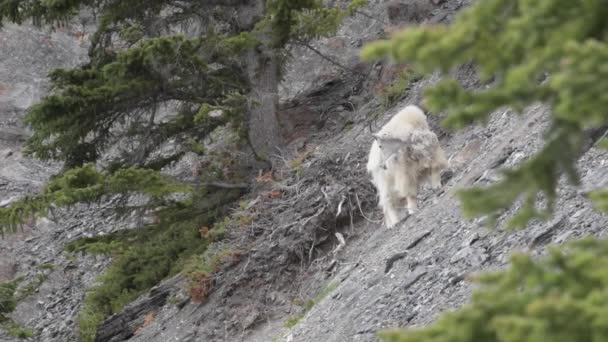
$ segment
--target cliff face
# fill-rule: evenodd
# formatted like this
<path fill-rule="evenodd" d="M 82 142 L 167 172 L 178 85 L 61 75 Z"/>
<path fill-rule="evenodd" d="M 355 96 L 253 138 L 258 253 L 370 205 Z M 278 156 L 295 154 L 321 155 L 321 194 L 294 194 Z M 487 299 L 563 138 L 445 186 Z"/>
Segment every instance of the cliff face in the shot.
<path fill-rule="evenodd" d="M 47 90 L 47 72 L 56 67 L 72 67 L 86 60 L 86 46 L 78 26 L 70 27 L 54 32 L 36 29 L 29 26 L 6 25 L 0 32 L 0 200 L 3 206 L 22 195 L 39 190 L 46 179 L 58 170 L 56 165 L 26 158 L 22 156 L 21 145 L 29 133 L 21 121 L 25 110 L 41 98 Z M 37 338 L 48 341 L 74 340 L 73 320 L 84 290 L 107 264 L 106 260 L 87 257 L 74 262 L 63 257 L 63 246 L 67 241 L 85 233 L 95 234 L 95 223 L 84 219 L 89 213 L 85 211 L 77 211 L 61 217 L 57 225 L 45 219 L 34 225 L 26 226 L 19 233 L 0 238 L 0 281 L 8 281 L 17 275 L 25 277 L 24 281 L 31 286 L 32 294 L 22 299 L 13 313 L 14 319 L 23 325 L 41 332 Z M 11 340 L 0 331 L 0 340 Z"/>
<path fill-rule="evenodd" d="M 591 147 L 578 164 L 584 182 L 580 190 L 561 184 L 559 203 L 553 221 L 532 223 L 526 230 L 512 233 L 484 228 L 481 220 L 464 220 L 451 190 L 475 184 L 486 184 L 497 180 L 499 168 L 517 164 L 540 148 L 547 123 L 547 109 L 539 105 L 528 109 L 521 118 L 505 111 L 494 113 L 489 124 L 455 132 L 441 131 L 434 116 L 429 120 L 452 164 L 441 190 L 434 192 L 425 187 L 420 195 L 420 210 L 390 230 L 381 226 L 381 212 L 375 208 L 375 193 L 364 170 L 372 132 L 378 130 L 403 105 L 420 103 L 423 87 L 437 80 L 435 76 L 412 83 L 399 101 L 384 108 L 374 93 L 395 77 L 396 69 L 386 63 L 361 64 L 357 57 L 361 44 L 377 38 L 388 25 L 422 21 L 439 22 L 447 20 L 466 2 L 449 0 L 435 6 L 426 1 L 371 1 L 362 13 L 346 21 L 337 36 L 316 42 L 313 46 L 323 57 L 309 48 L 296 47 L 281 90 L 281 113 L 290 144 L 285 151 L 301 158 L 279 172 L 267 190 L 280 190 L 281 198 L 269 198 L 264 191 L 249 194 L 247 210 L 255 214 L 255 220 L 247 229 L 230 233 L 228 239 L 213 248 L 239 250 L 239 258 L 216 274 L 212 294 L 202 303 L 193 302 L 185 293 L 186 282 L 181 275 L 168 279 L 99 326 L 97 341 L 376 341 L 375 331 L 387 327 L 421 325 L 431 322 L 441 312 L 465 303 L 472 287 L 463 277 L 473 272 L 505 266 L 512 250 L 528 250 L 535 255 L 543 254 L 545 245 L 589 234 L 602 235 L 608 219 L 592 210 L 590 203 L 580 195 L 588 188 L 608 184 L 608 174 L 601 169 L 608 161 L 608 153 Z M 82 206 L 58 212 L 55 220 L 41 220 L 0 241 L 0 281 L 22 275 L 33 292 L 21 300 L 11 317 L 20 324 L 38 331 L 35 341 L 76 341 L 75 320 L 85 291 L 110 262 L 109 257 L 79 254 L 75 259 L 63 252 L 65 243 L 84 236 L 92 236 L 135 226 L 138 218 L 114 219 L 109 202 L 90 207 Z M 26 109 L 47 91 L 45 75 L 52 68 L 73 66 L 86 61 L 86 26 L 75 24 L 53 34 L 26 26 L 6 26 L 0 35 L 0 206 L 28 192 L 36 191 L 58 166 L 24 158 L 19 149 L 28 132 L 19 121 Z M 473 71 L 467 66 L 454 72 L 467 87 L 479 87 Z M 14 340 L 0 331 L 0 341 Z"/>

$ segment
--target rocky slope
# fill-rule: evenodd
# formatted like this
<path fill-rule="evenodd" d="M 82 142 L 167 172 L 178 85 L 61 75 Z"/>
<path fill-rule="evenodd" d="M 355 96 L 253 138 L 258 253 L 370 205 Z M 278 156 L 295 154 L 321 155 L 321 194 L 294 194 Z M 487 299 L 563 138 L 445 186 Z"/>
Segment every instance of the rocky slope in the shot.
<path fill-rule="evenodd" d="M 85 211 L 77 212 L 56 223 L 44 219 L 35 225 L 26 226 L 18 234 L 0 238 L 0 281 L 10 280 L 16 275 L 24 276 L 32 294 L 20 301 L 13 317 L 22 325 L 41 332 L 37 338 L 41 340 L 74 340 L 72 317 L 77 309 L 83 291 L 104 268 L 108 261 L 87 257 L 75 262 L 63 258 L 63 244 L 78 235 L 94 233 L 95 229 L 90 229 L 105 221 L 102 214 L 94 221 L 83 220 L 89 215 Z M 0 32 L 0 148 L 2 161 L 0 165 L 0 195 L 3 206 L 19 196 L 38 190 L 46 179 L 56 170 L 58 166 L 24 158 L 20 146 L 28 134 L 21 121 L 24 111 L 44 95 L 47 89 L 46 73 L 55 67 L 72 67 L 86 60 L 86 47 L 77 34 L 79 28 L 73 27 L 54 32 L 23 26 L 6 25 Z M 0 332 L 0 341 L 11 340 Z"/>
<path fill-rule="evenodd" d="M 444 175 L 444 187 L 436 193 L 426 189 L 421 194 L 420 211 L 390 230 L 380 226 L 381 215 L 375 207 L 375 195 L 364 169 L 371 140 L 370 132 L 379 129 L 402 105 L 420 102 L 423 87 L 437 80 L 433 77 L 415 82 L 398 103 L 383 109 L 374 92 L 395 76 L 395 69 L 386 63 L 362 64 L 356 59 L 360 45 L 378 37 L 388 25 L 423 21 L 438 22 L 448 20 L 466 2 L 450 0 L 434 6 L 428 1 L 376 1 L 371 1 L 360 14 L 346 21 L 337 36 L 316 42 L 313 47 L 331 60 L 306 48 L 296 47 L 281 91 L 282 111 L 291 143 L 285 151 L 286 165 L 261 191 L 249 195 L 246 210 L 255 219 L 247 229 L 231 232 L 227 240 L 211 250 L 238 250 L 238 259 L 226 265 L 215 277 L 213 292 L 201 304 L 188 298 L 183 275 L 168 279 L 101 325 L 97 341 L 376 341 L 375 332 L 385 327 L 421 325 L 431 322 L 440 312 L 464 304 L 472 287 L 463 277 L 472 272 L 505 266 L 510 252 L 518 248 L 542 255 L 545 245 L 589 234 L 602 235 L 608 219 L 594 211 L 582 195 L 586 189 L 608 183 L 608 153 L 591 147 L 578 163 L 584 181 L 581 190 L 563 184 L 554 221 L 532 223 L 528 229 L 513 233 L 485 229 L 481 220 L 463 220 L 452 191 L 459 187 L 496 181 L 499 167 L 515 165 L 541 147 L 543 132 L 547 124 L 546 108 L 539 105 L 528 109 L 521 118 L 504 110 L 494 114 L 489 124 L 449 133 L 440 129 L 434 117 L 431 123 L 450 159 L 452 170 Z M 22 274 L 34 291 L 20 302 L 12 316 L 15 321 L 38 332 L 35 341 L 76 341 L 74 321 L 86 289 L 110 262 L 108 257 L 80 255 L 74 260 L 63 253 L 64 244 L 77 238 L 135 226 L 137 217 L 116 221 L 109 210 L 111 202 L 95 207 L 80 207 L 58 213 L 56 221 L 44 220 L 0 241 L 0 281 Z M 46 91 L 45 72 L 55 67 L 76 65 L 85 59 L 81 26 L 75 25 L 53 34 L 26 27 L 7 26 L 0 33 L 0 173 L 0 199 L 2 206 L 16 196 L 36 190 L 57 167 L 22 157 L 19 147 L 27 133 L 19 121 L 24 111 Z M 479 87 L 471 69 L 465 66 L 454 72 L 466 86 Z M 275 199 L 264 190 L 278 190 L 282 195 Z M 13 341 L 0 331 L 0 340 Z"/>

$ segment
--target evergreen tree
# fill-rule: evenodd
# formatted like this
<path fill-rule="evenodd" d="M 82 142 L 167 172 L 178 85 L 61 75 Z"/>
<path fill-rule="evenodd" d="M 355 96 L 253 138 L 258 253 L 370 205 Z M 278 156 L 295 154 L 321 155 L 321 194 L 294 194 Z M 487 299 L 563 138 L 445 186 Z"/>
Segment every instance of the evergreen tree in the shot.
<path fill-rule="evenodd" d="M 507 105 L 520 112 L 528 105 L 539 102 L 551 107 L 551 126 L 547 132 L 543 149 L 514 169 L 504 171 L 504 179 L 486 188 L 475 188 L 459 191 L 464 213 L 468 215 L 488 215 L 492 223 L 519 199 L 524 201 L 509 222 L 511 226 L 522 227 L 534 218 L 546 218 L 551 214 L 555 200 L 558 179 L 563 173 L 574 186 L 580 181 L 575 164 L 583 151 L 582 146 L 588 130 L 606 130 L 608 122 L 608 43 L 608 2 L 601 0 L 566 1 L 552 0 L 485 0 L 476 2 L 458 15 L 451 24 L 408 28 L 387 40 L 375 42 L 365 47 L 363 54 L 367 59 L 388 56 L 399 62 L 409 61 L 427 73 L 439 70 L 443 77 L 442 81 L 426 90 L 425 99 L 432 112 L 446 111 L 449 115 L 442 121 L 447 127 L 460 128 L 476 122 L 487 122 L 490 112 Z M 460 309 L 443 315 L 431 326 L 415 329 L 385 331 L 380 334 L 384 342 L 423 341 L 604 341 L 608 333 L 607 307 L 608 279 L 606 269 L 608 261 L 608 241 L 589 238 L 568 243 L 562 248 L 551 248 L 548 256 L 536 262 L 524 254 L 514 255 L 508 270 L 482 274 L 472 278 L 483 286 L 472 294 L 471 302 Z M 482 81 L 490 84 L 489 88 L 466 90 L 447 73 L 453 68 L 468 61 L 474 63 Z M 608 189 L 596 189 L 589 196 L 600 210 L 608 211 Z M 544 198 L 547 204 L 546 208 L 539 208 L 538 198 Z M 602 139 L 600 146 L 608 149 L 608 140 Z"/>
<path fill-rule="evenodd" d="M 24 121 L 33 129 L 33 136 L 26 141 L 25 152 L 38 159 L 63 161 L 63 172 L 53 176 L 40 193 L 27 196 L 0 209 L 0 234 L 13 231 L 32 216 L 52 214 L 55 207 L 98 201 L 108 196 L 121 196 L 117 206 L 119 213 L 153 208 L 159 221 L 143 229 L 74 241 L 65 247 L 70 251 L 114 254 L 113 265 L 98 279 L 99 284 L 88 290 L 77 319 L 79 340 L 94 341 L 98 324 L 166 277 L 179 272 L 190 257 L 203 252 L 208 245 L 224 233 L 221 222 L 215 222 L 225 213 L 226 205 L 243 193 L 240 185 L 230 183 L 227 189 L 216 189 L 218 181 L 226 181 L 214 162 L 201 173 L 201 186 L 193 187 L 161 174 L 161 170 L 189 152 L 205 155 L 204 139 L 220 127 L 228 127 L 250 146 L 259 159 L 269 161 L 282 143 L 276 113 L 278 102 L 278 84 L 288 55 L 286 46 L 292 42 L 303 42 L 335 32 L 343 18 L 363 4 L 363 0 L 350 0 L 347 6 L 326 6 L 322 0 L 206 0 L 202 1 L 134 0 L 0 0 L 0 22 L 22 23 L 31 20 L 37 25 L 60 26 L 82 12 L 94 12 L 97 26 L 91 40 L 88 64 L 72 69 L 57 69 L 50 72 L 51 93 L 29 109 Z M 144 195 L 148 203 L 129 204 L 129 196 Z M 200 228 L 213 226 L 210 234 L 201 234 Z M 5 306 L 7 310 L 15 304 L 6 296 Z"/>
<path fill-rule="evenodd" d="M 56 176 L 41 194 L 25 198 L 0 211 L 0 233 L 14 230 L 28 215 L 45 213 L 49 207 L 99 199 L 104 195 L 130 192 L 154 192 L 154 206 L 171 204 L 161 199 L 175 190 L 175 181 L 160 177 L 159 170 L 191 151 L 201 153 L 202 140 L 217 128 L 230 124 L 262 160 L 270 160 L 282 142 L 276 112 L 281 69 L 287 56 L 285 46 L 295 39 L 302 41 L 333 33 L 343 18 L 363 4 L 363 0 L 354 0 L 346 7 L 326 7 L 321 0 L 233 0 L 221 1 L 113 0 L 103 1 L 81 0 L 0 0 L 0 24 L 6 21 L 20 23 L 31 19 L 36 25 L 60 25 L 84 10 L 96 12 L 97 30 L 92 37 L 88 64 L 72 69 L 56 69 L 49 74 L 53 91 L 29 110 L 24 121 L 33 129 L 33 136 L 25 143 L 28 154 L 44 160 L 52 159 L 64 162 L 64 173 Z M 202 33 L 192 37 L 173 33 L 181 26 L 195 23 Z M 175 152 L 169 155 L 154 153 L 168 141 L 176 144 Z M 116 146 L 129 146 L 120 150 L 120 154 L 102 164 L 98 162 Z M 154 178 L 152 183 L 129 183 L 121 176 Z M 104 166 L 95 170 L 92 163 Z M 190 191 L 183 186 L 179 191 Z M 159 117 L 168 111 L 171 115 Z"/>

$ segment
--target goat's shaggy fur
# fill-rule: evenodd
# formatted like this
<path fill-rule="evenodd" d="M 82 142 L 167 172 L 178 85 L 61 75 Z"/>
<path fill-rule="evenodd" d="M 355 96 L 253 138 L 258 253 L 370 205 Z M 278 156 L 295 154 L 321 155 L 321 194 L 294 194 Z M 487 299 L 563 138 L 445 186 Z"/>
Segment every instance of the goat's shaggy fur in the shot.
<path fill-rule="evenodd" d="M 392 227 L 400 220 L 398 212 L 399 203 L 406 199 L 408 211 L 411 215 L 417 208 L 417 191 L 423 181 L 430 181 L 432 188 L 437 190 L 441 185 L 441 171 L 448 166 L 448 162 L 436 136 L 429 128 L 426 116 L 420 108 L 410 104 L 396 114 L 379 132 L 373 135 L 375 139 L 371 147 L 368 159 L 367 170 L 371 175 L 373 183 L 377 190 L 379 198 L 379 205 L 383 210 L 386 227 Z"/>

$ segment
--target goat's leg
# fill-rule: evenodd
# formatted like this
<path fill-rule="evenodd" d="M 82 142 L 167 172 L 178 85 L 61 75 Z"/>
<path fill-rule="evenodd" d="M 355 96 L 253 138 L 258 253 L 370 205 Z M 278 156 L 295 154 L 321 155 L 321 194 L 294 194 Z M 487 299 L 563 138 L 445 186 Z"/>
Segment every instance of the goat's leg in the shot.
<path fill-rule="evenodd" d="M 397 209 L 395 207 L 390 188 L 393 187 L 393 181 L 389 178 L 383 176 L 379 176 L 376 180 L 377 190 L 379 199 L 378 206 L 383 209 L 385 226 L 389 228 L 393 227 L 399 220 L 398 215 Z"/>
<path fill-rule="evenodd" d="M 441 176 L 440 169 L 436 168 L 431 168 L 431 173 L 430 177 L 431 183 L 431 188 L 434 190 L 440 189 L 442 185 L 441 182 Z"/>
<path fill-rule="evenodd" d="M 380 206 L 382 207 L 384 216 L 385 225 L 387 228 L 391 228 L 399 221 L 397 209 L 396 210 L 395 205 L 390 193 L 388 190 L 380 191 Z"/>
<path fill-rule="evenodd" d="M 405 166 L 400 165 L 394 169 L 394 177 L 395 189 L 398 195 L 402 198 L 408 196 L 411 192 L 412 183 L 409 177 L 408 171 Z"/>
<path fill-rule="evenodd" d="M 408 205 L 408 210 L 409 214 L 412 214 L 416 212 L 418 208 L 417 205 L 417 200 L 416 196 L 408 196 L 406 197 Z"/>
<path fill-rule="evenodd" d="M 395 205 L 395 202 L 390 191 L 386 191 L 381 193 L 380 203 L 383 210 L 385 225 L 388 228 L 392 228 L 399 221 L 399 217 L 398 210 Z"/>
<path fill-rule="evenodd" d="M 397 211 L 394 207 L 390 206 L 388 206 L 384 208 L 384 213 L 385 225 L 387 228 L 391 228 L 395 226 L 399 221 L 399 216 Z"/>

